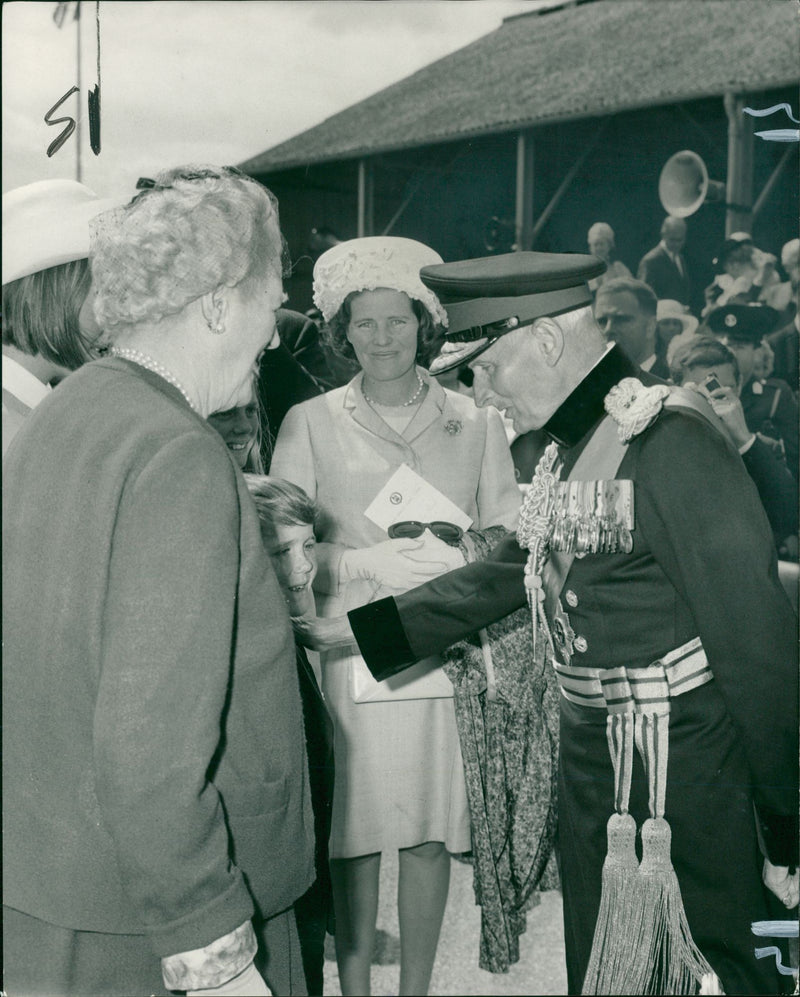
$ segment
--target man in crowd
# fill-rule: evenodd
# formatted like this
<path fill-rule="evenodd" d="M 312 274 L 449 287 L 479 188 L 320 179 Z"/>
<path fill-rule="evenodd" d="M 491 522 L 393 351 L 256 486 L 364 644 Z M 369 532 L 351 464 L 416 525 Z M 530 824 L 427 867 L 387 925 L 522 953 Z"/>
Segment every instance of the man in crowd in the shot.
<path fill-rule="evenodd" d="M 762 379 L 756 376 L 755 369 L 756 352 L 765 336 L 774 329 L 777 315 L 774 309 L 762 304 L 743 304 L 733 303 L 717 308 L 711 312 L 706 321 L 713 334 L 725 344 L 736 357 L 741 377 L 740 397 L 748 428 L 773 444 L 777 450 L 782 450 L 789 469 L 796 479 L 799 473 L 800 445 L 798 438 L 798 407 L 790 387 L 785 382 L 775 378 Z"/>
<path fill-rule="evenodd" d="M 685 259 L 682 253 L 686 239 L 686 223 L 682 218 L 667 216 L 662 224 L 660 242 L 641 259 L 636 277 L 650 286 L 658 299 L 674 299 L 685 305 L 690 305 L 690 283 Z"/>
<path fill-rule="evenodd" d="M 604 283 L 598 290 L 594 308 L 595 320 L 608 341 L 614 341 L 624 350 L 630 360 L 642 369 L 664 379 L 668 378 L 669 370 L 665 360 L 656 358 L 657 298 L 649 286 L 643 282 L 632 278 L 618 278 Z"/>
<path fill-rule="evenodd" d="M 800 239 L 795 238 L 782 246 L 781 263 L 788 277 L 787 281 L 779 285 L 774 298 L 770 303 L 779 310 L 777 329 L 767 337 L 775 357 L 774 375 L 788 383 L 797 397 L 800 389 L 800 315 L 797 308 L 800 289 Z"/>
<path fill-rule="evenodd" d="M 486 561 L 470 564 L 405 594 L 352 610 L 347 620 L 308 621 L 298 627 L 321 644 L 355 639 L 375 677 L 385 678 L 532 601 L 536 648 L 547 647 L 562 689 L 559 821 L 569 993 L 694 993 L 701 978 L 714 971 L 727 993 L 778 992 L 775 966 L 755 959 L 751 922 L 769 917 L 761 877 L 788 910 L 797 905 L 797 717 L 796 620 L 779 582 L 769 524 L 738 454 L 689 395 L 676 405 L 668 387 L 636 369 L 619 347 L 606 342 L 592 315 L 587 283 L 602 265 L 591 257 L 522 253 L 423 268 L 422 278 L 447 306 L 450 343 L 432 371 L 468 361 L 475 374 L 475 402 L 504 408 L 519 433 L 543 427 L 554 442 L 542 458 L 521 512 L 519 534 L 502 542 Z M 692 940 L 664 926 L 680 922 L 673 880 L 656 872 L 669 912 L 655 905 L 634 851 L 634 830 L 647 819 L 643 836 L 648 871 L 668 868 L 670 824 L 671 855 Z M 607 822 L 614 867 L 603 873 Z M 647 761 L 647 773 L 633 747 L 635 739 Z M 627 900 L 614 900 L 613 877 Z"/>

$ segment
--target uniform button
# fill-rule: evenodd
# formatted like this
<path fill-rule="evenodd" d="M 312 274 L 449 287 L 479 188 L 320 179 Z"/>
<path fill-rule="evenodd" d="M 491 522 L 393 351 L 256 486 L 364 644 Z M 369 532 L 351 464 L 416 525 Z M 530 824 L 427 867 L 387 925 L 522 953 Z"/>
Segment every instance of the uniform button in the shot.
<path fill-rule="evenodd" d="M 578 635 L 574 641 L 574 647 L 577 652 L 583 653 L 587 651 L 588 647 L 588 643 L 586 639 L 582 635 Z"/>
<path fill-rule="evenodd" d="M 565 596 L 567 604 L 574 609 L 578 604 L 578 598 L 574 591 L 568 589 Z"/>

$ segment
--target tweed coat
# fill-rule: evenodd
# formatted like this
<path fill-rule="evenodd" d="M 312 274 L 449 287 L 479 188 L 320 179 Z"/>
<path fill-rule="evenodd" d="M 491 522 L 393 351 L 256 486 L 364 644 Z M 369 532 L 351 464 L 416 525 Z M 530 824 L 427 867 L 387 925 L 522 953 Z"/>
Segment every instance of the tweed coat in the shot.
<path fill-rule="evenodd" d="M 715 680 L 672 701 L 666 816 L 672 827 L 672 856 L 693 936 L 730 993 L 778 992 L 774 968 L 754 959 L 750 922 L 768 918 L 752 809 L 755 802 L 765 852 L 776 865 L 797 864 L 797 621 L 778 579 L 776 557 L 764 511 L 738 454 L 699 414 L 669 409 L 629 444 L 616 477 L 633 481 L 635 520 L 632 554 L 589 555 L 573 560 L 563 588 L 578 665 L 601 670 L 623 664 L 643 667 L 699 635 Z M 349 614 L 366 663 L 380 679 L 524 604 L 523 565 L 527 554 L 512 538 L 494 550 L 487 561 L 469 565 L 395 598 L 381 600 Z M 574 705 L 561 697 L 558 841 L 561 849 L 569 991 L 581 992 L 599 904 L 606 822 L 613 809 L 613 772 L 607 748 L 604 711 Z M 544 428 L 561 443 L 565 476 L 601 422 L 605 393 L 621 379 L 637 373 L 616 347 L 598 364 Z M 647 783 L 636 758 L 630 810 L 639 824 L 647 814 Z"/>
<path fill-rule="evenodd" d="M 4 466 L 4 903 L 50 923 L 78 930 L 150 935 L 157 956 L 203 947 L 246 921 L 256 908 L 266 919 L 290 906 L 313 882 L 313 826 L 294 644 L 284 600 L 261 541 L 258 517 L 242 477 L 217 433 L 163 379 L 125 360 L 108 358 L 93 362 L 71 375 L 30 416 L 10 447 Z"/>

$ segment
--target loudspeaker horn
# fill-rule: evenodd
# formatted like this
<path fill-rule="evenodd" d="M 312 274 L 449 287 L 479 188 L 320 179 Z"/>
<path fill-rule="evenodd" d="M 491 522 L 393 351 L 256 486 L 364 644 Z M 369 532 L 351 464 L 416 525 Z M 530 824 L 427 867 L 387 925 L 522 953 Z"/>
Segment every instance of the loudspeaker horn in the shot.
<path fill-rule="evenodd" d="M 702 158 L 696 153 L 690 150 L 683 150 L 672 155 L 662 169 L 659 179 L 658 192 L 661 203 L 667 213 L 682 218 L 693 214 L 707 201 L 725 201 L 725 184 L 720 181 L 710 180 L 706 166 Z"/>

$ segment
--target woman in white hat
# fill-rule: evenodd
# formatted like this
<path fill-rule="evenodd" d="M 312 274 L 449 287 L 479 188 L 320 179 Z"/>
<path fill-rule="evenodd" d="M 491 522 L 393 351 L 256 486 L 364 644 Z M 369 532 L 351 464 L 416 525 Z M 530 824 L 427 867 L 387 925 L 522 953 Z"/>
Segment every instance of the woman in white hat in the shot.
<path fill-rule="evenodd" d="M 437 297 L 420 282 L 419 269 L 442 258 L 416 240 L 378 236 L 341 243 L 321 255 L 314 268 L 314 296 L 333 347 L 358 362 L 361 370 L 347 385 L 296 406 L 286 416 L 277 439 L 270 473 L 299 484 L 320 506 L 323 524 L 319 534 L 320 569 L 316 584 L 322 615 L 333 615 L 392 592 L 402 591 L 463 562 L 460 551 L 440 537 L 456 540 L 461 530 L 447 523 L 408 524 L 395 539 L 363 513 L 404 463 L 465 512 L 477 528 L 515 525 L 520 498 L 502 422 L 497 411 L 477 408 L 469 397 L 443 389 L 424 367 L 427 354 L 447 316 Z M 449 855 L 470 849 L 469 817 L 452 699 L 436 698 L 354 703 L 351 669 L 358 666 L 347 653 L 329 652 L 323 656 L 323 688 L 335 723 L 336 772 L 330 850 L 336 921 L 337 960 L 343 994 L 369 994 L 381 853 L 399 850 L 400 994 L 427 994 L 449 885 Z M 388 501 L 403 502 L 398 491 Z"/>
<path fill-rule="evenodd" d="M 656 337 L 655 350 L 657 359 L 653 369 L 655 373 L 667 379 L 670 375 L 670 359 L 678 345 L 682 345 L 694 336 L 699 325 L 698 319 L 689 313 L 684 305 L 674 299 L 660 299 L 657 304 L 656 319 Z"/>
<path fill-rule="evenodd" d="M 91 281 L 89 264 L 90 220 L 115 202 L 101 199 L 86 186 L 71 180 L 47 180 L 25 185 L 2 196 L 2 298 L 2 449 L 3 455 L 27 414 L 49 393 L 51 384 L 91 358 L 90 345 L 98 330 L 86 301 Z"/>

